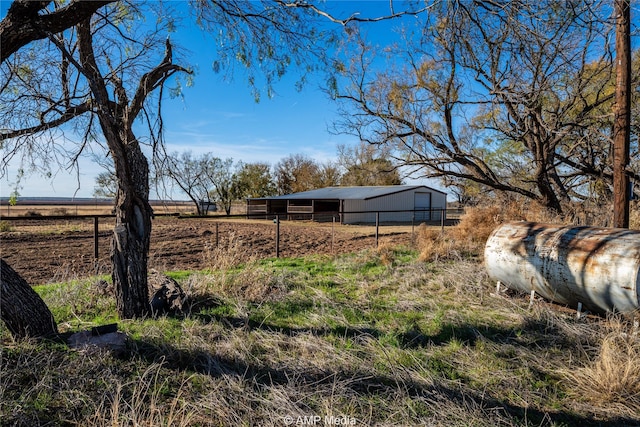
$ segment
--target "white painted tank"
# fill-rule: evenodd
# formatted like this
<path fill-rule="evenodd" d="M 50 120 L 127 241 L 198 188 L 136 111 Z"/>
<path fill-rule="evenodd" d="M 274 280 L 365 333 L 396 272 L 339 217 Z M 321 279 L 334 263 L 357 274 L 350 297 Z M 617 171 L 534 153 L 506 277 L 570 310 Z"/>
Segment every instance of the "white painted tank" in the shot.
<path fill-rule="evenodd" d="M 576 308 L 579 302 L 591 311 L 616 311 L 626 313 L 640 309 L 640 231 L 590 227 L 564 226 L 527 222 L 510 222 L 500 226 L 493 231 L 486 243 L 484 256 L 486 269 L 491 278 L 510 288 L 526 292 L 534 291 L 545 298 Z"/>

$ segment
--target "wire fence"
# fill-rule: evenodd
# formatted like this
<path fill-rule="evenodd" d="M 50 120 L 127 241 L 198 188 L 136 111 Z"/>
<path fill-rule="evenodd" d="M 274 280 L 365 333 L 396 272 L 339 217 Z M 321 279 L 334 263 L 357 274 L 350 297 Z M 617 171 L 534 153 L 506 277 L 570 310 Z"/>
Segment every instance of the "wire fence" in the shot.
<path fill-rule="evenodd" d="M 333 227 L 346 224 L 356 227 L 375 227 L 375 247 L 379 246 L 380 229 L 391 226 L 411 226 L 411 234 L 417 225 L 423 224 L 444 227 L 456 224 L 463 210 L 432 209 L 415 210 L 323 212 L 260 214 L 210 215 L 205 216 L 187 215 L 182 215 L 178 212 L 155 214 L 155 217 L 174 217 L 178 220 L 183 219 L 197 219 L 210 221 L 237 220 L 243 219 L 272 221 L 275 225 L 274 243 L 276 257 L 280 257 L 281 240 L 280 223 L 284 221 L 310 221 L 327 224 L 331 223 Z M 50 233 L 79 232 L 91 230 L 93 234 L 93 258 L 99 258 L 99 240 L 103 232 L 112 228 L 115 215 L 111 214 L 89 215 L 58 215 L 59 210 L 52 210 L 53 215 L 4 216 L 0 216 L 3 223 L 0 227 L 0 231 L 18 231 L 36 233 L 46 226 Z M 216 221 L 216 243 L 219 239 L 219 227 Z M 15 227 L 8 224 L 15 223 Z"/>
<path fill-rule="evenodd" d="M 173 214 L 157 214 L 153 221 L 150 258 L 150 268 L 169 270 L 203 269 L 208 251 L 214 250 L 224 254 L 232 240 L 241 247 L 231 248 L 254 258 L 291 257 L 307 255 L 356 252 L 364 248 L 375 248 L 382 243 L 412 244 L 419 225 L 424 224 L 431 227 L 444 228 L 455 223 L 460 211 L 422 211 L 366 212 L 374 220 L 355 223 L 344 223 L 344 218 L 355 212 L 332 212 L 310 213 L 306 218 L 294 214 L 278 214 L 269 216 L 221 215 L 197 216 Z M 112 232 L 115 222 L 114 214 L 98 215 L 0 216 L 0 238 L 3 258 L 21 268 L 31 283 L 47 283 L 55 276 L 59 281 L 69 270 L 77 273 L 75 277 L 108 273 Z"/>

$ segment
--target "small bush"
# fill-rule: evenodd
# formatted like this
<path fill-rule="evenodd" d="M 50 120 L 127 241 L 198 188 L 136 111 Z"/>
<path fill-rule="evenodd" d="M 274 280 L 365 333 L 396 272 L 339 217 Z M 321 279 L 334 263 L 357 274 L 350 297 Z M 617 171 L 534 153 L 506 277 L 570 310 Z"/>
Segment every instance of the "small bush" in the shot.
<path fill-rule="evenodd" d="M 466 209 L 459 222 L 452 230 L 452 238 L 460 240 L 468 240 L 474 243 L 484 244 L 491 233 L 497 226 L 508 220 L 513 219 L 508 217 L 516 216 L 513 211 L 509 216 L 504 210 L 497 206 L 489 207 L 474 207 Z"/>
<path fill-rule="evenodd" d="M 10 222 L 8 221 L 0 221 L 0 232 L 9 232 L 13 230 L 13 228 Z"/>
<path fill-rule="evenodd" d="M 42 213 L 35 211 L 29 210 L 23 214 L 23 216 L 28 217 L 37 217 L 42 216 Z"/>

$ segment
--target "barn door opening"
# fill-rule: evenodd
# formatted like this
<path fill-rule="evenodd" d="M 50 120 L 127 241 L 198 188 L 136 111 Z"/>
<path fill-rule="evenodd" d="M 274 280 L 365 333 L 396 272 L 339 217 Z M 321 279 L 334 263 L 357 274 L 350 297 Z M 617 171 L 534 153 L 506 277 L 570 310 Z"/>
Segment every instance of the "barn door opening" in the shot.
<path fill-rule="evenodd" d="M 415 192 L 414 195 L 414 201 L 415 217 L 414 217 L 416 221 L 427 221 L 431 220 L 431 193 L 421 192 Z"/>

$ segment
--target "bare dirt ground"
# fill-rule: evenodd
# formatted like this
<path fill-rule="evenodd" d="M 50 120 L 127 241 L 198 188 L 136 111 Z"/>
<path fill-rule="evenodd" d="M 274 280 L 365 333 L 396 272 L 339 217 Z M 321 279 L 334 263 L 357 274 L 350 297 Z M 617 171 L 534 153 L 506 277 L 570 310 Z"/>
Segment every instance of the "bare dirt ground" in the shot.
<path fill-rule="evenodd" d="M 79 222 L 65 221 L 20 221 L 11 223 L 11 231 L 0 232 L 0 255 L 32 285 L 58 282 L 98 274 L 110 274 L 109 257 L 112 219 L 101 219 L 98 242 L 99 248 L 99 260 L 94 260 L 94 244 L 93 223 L 89 220 Z M 183 270 L 198 270 L 207 268 L 207 259 L 214 247 L 227 248 L 231 240 L 232 246 L 248 257 L 267 258 L 276 256 L 276 225 L 271 221 L 252 221 L 228 219 L 182 219 L 165 217 L 155 219 L 153 223 L 149 267 L 162 271 Z M 289 257 L 317 254 L 347 253 L 375 247 L 375 227 L 322 224 L 310 222 L 293 222 L 283 221 L 280 225 L 280 256 Z M 381 227 L 379 233 L 379 244 L 410 244 L 413 237 L 412 226 Z"/>

